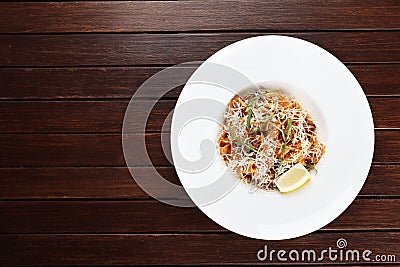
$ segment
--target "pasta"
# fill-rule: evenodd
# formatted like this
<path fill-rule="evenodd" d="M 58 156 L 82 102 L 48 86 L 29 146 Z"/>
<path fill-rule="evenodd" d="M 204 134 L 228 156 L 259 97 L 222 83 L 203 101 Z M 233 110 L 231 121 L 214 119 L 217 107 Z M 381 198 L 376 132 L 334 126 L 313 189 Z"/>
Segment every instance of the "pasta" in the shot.
<path fill-rule="evenodd" d="M 244 181 L 257 187 L 267 190 L 275 188 L 274 181 L 293 166 L 298 163 L 302 163 L 309 171 L 319 162 L 325 151 L 325 145 L 319 141 L 316 126 L 308 111 L 304 110 L 298 102 L 292 97 L 280 90 L 260 88 L 250 91 L 243 97 L 236 95 L 228 104 L 220 134 L 217 143 L 218 150 L 228 167 Z"/>

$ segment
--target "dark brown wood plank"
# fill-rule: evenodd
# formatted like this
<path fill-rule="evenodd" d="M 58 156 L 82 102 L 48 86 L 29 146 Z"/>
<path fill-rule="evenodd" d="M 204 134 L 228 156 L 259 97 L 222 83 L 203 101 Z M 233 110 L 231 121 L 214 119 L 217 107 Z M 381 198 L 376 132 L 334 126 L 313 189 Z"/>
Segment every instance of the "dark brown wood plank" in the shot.
<path fill-rule="evenodd" d="M 119 167 L 95 168 L 63 168 L 0 168 L 0 199 L 18 200 L 19 199 L 75 199 L 79 198 L 92 199 L 106 198 L 107 199 L 147 199 L 151 197 L 141 190 L 131 176 L 127 168 Z M 398 165 L 372 165 L 368 178 L 359 195 L 362 196 L 373 196 L 396 197 L 400 196 L 400 169 Z M 180 184 L 179 180 L 173 167 L 157 167 L 157 171 L 166 179 L 176 184 Z M 144 179 L 152 179 L 152 175 L 148 170 L 148 166 L 143 168 L 133 168 L 133 173 L 140 173 Z M 160 186 L 158 190 L 162 196 L 172 196 L 167 188 Z"/>
<path fill-rule="evenodd" d="M 118 101 L 108 102 L 88 101 L 56 102 L 47 101 L 21 102 L 7 102 L 0 102 L 0 131 L 3 132 L 94 132 L 121 132 L 125 109 L 126 109 L 129 101 Z"/>
<path fill-rule="evenodd" d="M 109 167 L 126 166 L 122 151 L 122 134 L 8 134 L 0 134 L 0 146 L 2 149 L 0 156 L 0 167 L 21 167 L 28 166 L 35 167 L 57 166 L 61 167 L 66 166 L 70 167 L 99 166 Z M 398 163 L 400 156 L 400 131 L 386 130 L 380 130 L 375 132 L 375 145 L 374 162 Z M 157 132 L 153 134 L 145 134 L 147 150 L 154 165 L 161 166 L 170 165 L 163 152 L 160 141 L 161 137 Z M 134 151 L 128 151 L 135 161 L 137 165 L 132 167 L 137 167 L 148 163 L 143 156 Z M 134 138 L 134 145 L 139 134 L 125 134 L 124 138 Z"/>
<path fill-rule="evenodd" d="M 400 72 L 400 65 L 381 64 L 383 65 L 357 65 L 347 66 L 350 70 L 355 76 L 363 88 L 366 95 L 395 95 L 400 96 L 400 79 L 397 78 Z"/>
<path fill-rule="evenodd" d="M 388 195 L 399 195 L 400 189 L 400 166 L 394 165 L 372 165 L 367 179 L 359 195 L 383 195 L 381 196 Z"/>
<path fill-rule="evenodd" d="M 48 98 L 130 98 L 139 86 L 148 78 L 164 68 L 158 67 L 105 67 L 103 68 L 34 68 L 12 69 L 0 69 L 0 89 L 0 99 L 8 99 L 19 98 L 21 99 Z M 151 91 L 147 96 L 152 96 Z M 174 96 L 178 96 L 175 91 Z"/>
<path fill-rule="evenodd" d="M 360 254 L 360 262 L 349 261 L 345 262 L 337 260 L 333 262 L 329 260 L 327 252 L 323 261 L 316 261 L 315 264 L 328 263 L 344 264 L 361 263 L 372 264 L 362 260 L 362 252 L 367 249 L 373 252 L 370 256 L 371 261 L 378 255 L 385 254 L 396 255 L 395 262 L 399 263 L 400 248 L 398 245 L 400 241 L 400 232 L 361 232 L 356 234 L 352 233 L 323 233 L 320 232 L 290 240 L 270 241 L 252 239 L 233 234 L 189 234 L 179 235 L 175 234 L 165 235 L 152 234 L 134 235 L 119 234 L 115 235 L 81 235 L 77 234 L 45 235 L 8 234 L 0 236 L 0 265 L 39 265 L 43 266 L 56 265 L 109 265 L 148 264 L 166 265 L 187 264 L 219 264 L 228 263 L 267 264 L 271 261 L 260 262 L 257 258 L 257 252 L 267 245 L 269 251 L 284 249 L 289 253 L 291 249 L 300 251 L 314 249 L 319 256 L 322 250 L 337 249 L 336 243 L 339 238 L 347 239 L 348 247 L 342 251 L 358 249 Z M 272 262 L 279 263 L 275 253 Z M 287 265 L 294 262 L 288 261 L 280 264 Z"/>
<path fill-rule="evenodd" d="M 372 112 L 374 123 L 375 128 L 400 128 L 400 98 L 370 98 L 368 100 Z"/>
<path fill-rule="evenodd" d="M 76 98 L 130 98 L 140 85 L 147 79 L 164 68 L 158 67 L 105 67 L 103 68 L 34 68 L 0 69 L 0 99 L 53 99 Z M 379 64 L 377 65 L 349 65 L 348 67 L 353 73 L 363 87 L 365 94 L 369 96 L 381 95 L 400 96 L 400 80 L 398 76 L 400 72 L 400 64 Z M 169 92 L 166 96 L 171 97 L 178 97 L 181 90 L 181 87 Z M 157 88 L 153 90 L 146 90 L 143 96 L 148 97 L 155 97 Z M 170 77 L 171 81 L 177 79 L 184 77 L 182 72 L 178 72 L 176 77 Z M 190 69 L 195 70 L 195 66 Z"/>
<path fill-rule="evenodd" d="M 60 102 L 48 101 L 12 101 L 0 102 L 0 132 L 7 133 L 36 133 L 45 132 L 49 133 L 66 132 L 113 132 L 117 133 L 122 131 L 122 126 L 126 109 L 128 105 L 128 100 L 123 101 L 64 101 Z M 400 128 L 400 112 L 398 112 L 400 105 L 400 98 L 369 98 L 369 101 L 374 119 L 375 128 Z M 170 117 L 167 119 L 168 114 L 172 111 L 176 103 L 176 100 L 162 100 L 157 103 L 150 114 L 147 121 L 147 131 L 156 132 L 161 131 L 165 122 L 164 131 L 170 131 Z M 137 102 L 136 101 L 133 118 L 138 118 L 131 121 L 129 128 L 125 129 L 134 132 L 143 132 L 144 127 L 141 118 L 145 109 L 150 104 L 157 102 L 153 100 L 142 100 Z"/>
<path fill-rule="evenodd" d="M 197 208 L 186 208 L 170 206 L 157 201 L 43 201 L 2 201 L 0 205 L 0 213 L 3 218 L 0 222 L 0 233 L 86 233 L 105 232 L 109 233 L 128 232 L 132 233 L 153 232 L 176 232 L 227 231 L 212 221 Z M 327 230 L 396 230 L 400 229 L 400 199 L 357 199 L 340 217 L 322 229 Z"/>
<path fill-rule="evenodd" d="M 94 166 L 126 166 L 122 149 L 122 134 L 40 134 L 26 134 L 22 135 L 18 134 L 2 134 L 0 137 L 0 146 L 2 149 L 0 156 L 0 166 Z M 162 150 L 160 138 L 160 134 L 147 134 L 145 138 L 148 152 L 155 165 L 170 165 Z M 137 165 L 147 164 L 143 156 L 133 151 L 128 151 L 137 161 Z M 134 134 L 130 135 L 126 134 L 123 138 L 133 138 L 139 136 Z"/>
<path fill-rule="evenodd" d="M 158 1 L 104 2 L 32 3 L 8 3 L 2 5 L 2 19 L 0 25 L 0 32 L 105 32 L 191 31 L 208 30 L 305 30 L 338 29 L 398 29 L 400 7 L 397 1 L 387 0 L 377 2 L 372 0 L 364 1 L 361 6 L 357 0 L 347 1 L 343 0 L 331 2 L 319 1 L 270 1 L 266 2 L 259 1 L 196 1 L 162 2 Z M 21 19 L 21 17 L 29 17 L 29 19 Z"/>
<path fill-rule="evenodd" d="M 400 147 L 398 143 L 397 144 L 397 139 L 400 139 L 400 131 L 375 131 L 375 147 L 373 161 L 376 162 L 394 162 L 392 163 L 398 162 L 396 158 L 400 158 Z"/>
<path fill-rule="evenodd" d="M 123 101 L 64 101 L 60 102 L 48 101 L 32 101 L 0 102 L 0 132 L 62 132 L 113 132 L 117 133 L 121 132 L 125 113 L 129 102 L 127 99 Z M 147 131 L 161 131 L 163 123 L 169 113 L 175 106 L 176 100 L 159 101 L 156 105 L 156 101 L 142 100 L 135 105 L 133 118 L 139 118 L 130 123 L 130 127 L 125 130 L 137 132 L 143 132 L 143 124 L 141 119 L 144 107 L 150 103 L 154 103 L 155 107 L 148 118 Z M 168 120 L 167 128 L 166 130 L 170 131 L 170 120 Z"/>
<path fill-rule="evenodd" d="M 123 167 L 89 168 L 83 168 L 0 168 L 0 199 L 24 199 L 47 198 L 45 199 L 63 198 L 67 199 L 74 198 L 119 198 L 123 199 L 134 198 L 150 198 L 147 194 L 139 188 L 131 176 L 128 169 Z M 158 170 L 164 177 L 178 181 L 175 171 L 172 167 L 159 167 Z M 148 168 L 144 168 L 143 173 L 149 173 L 145 171 Z"/>
<path fill-rule="evenodd" d="M 75 166 L 84 165 L 94 166 L 98 165 L 103 166 L 112 166 L 116 164 L 123 167 L 125 164 L 123 157 L 121 139 L 121 134 L 106 135 L 68 135 L 60 134 L 58 135 L 0 135 L 0 147 L 2 147 L 2 152 L 0 156 L 0 162 L 5 166 L 9 165 L 20 166 Z"/>
<path fill-rule="evenodd" d="M 262 34 L 258 33 L 214 33 L 212 34 L 121 34 L 59 35 L 0 35 L 0 66 L 75 66 L 102 65 L 133 65 L 156 64 L 173 64 L 199 60 L 204 60 L 218 50 L 229 44 L 242 39 Z M 285 34 L 297 37 L 313 42 L 328 50 L 341 60 L 345 62 L 356 62 L 360 63 L 367 62 L 400 62 L 400 31 L 396 32 L 328 32 Z"/>

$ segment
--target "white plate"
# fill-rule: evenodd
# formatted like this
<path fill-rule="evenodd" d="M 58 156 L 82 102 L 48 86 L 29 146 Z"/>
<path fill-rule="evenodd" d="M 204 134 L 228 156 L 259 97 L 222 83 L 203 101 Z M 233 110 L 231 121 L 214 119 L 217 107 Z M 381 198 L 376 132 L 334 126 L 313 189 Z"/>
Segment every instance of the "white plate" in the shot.
<path fill-rule="evenodd" d="M 210 218 L 223 227 L 244 236 L 268 240 L 288 239 L 304 235 L 319 229 L 337 218 L 352 202 L 360 190 L 368 174 L 372 159 L 374 146 L 374 129 L 372 116 L 368 102 L 361 87 L 353 75 L 340 61 L 327 51 L 309 42 L 291 37 L 271 35 L 250 38 L 232 44 L 220 50 L 204 62 L 195 72 L 185 86 L 178 100 L 173 117 L 171 131 L 171 146 L 173 159 L 180 181 L 195 204 Z M 326 154 L 317 166 L 318 172 L 303 188 L 288 194 L 261 191 L 251 192 L 248 186 L 227 170 L 226 166 L 216 150 L 216 141 L 220 122 L 227 104 L 233 95 L 252 85 L 252 83 L 268 86 L 280 87 L 294 95 L 304 108 L 309 110 L 314 118 L 322 139 L 326 146 Z"/>

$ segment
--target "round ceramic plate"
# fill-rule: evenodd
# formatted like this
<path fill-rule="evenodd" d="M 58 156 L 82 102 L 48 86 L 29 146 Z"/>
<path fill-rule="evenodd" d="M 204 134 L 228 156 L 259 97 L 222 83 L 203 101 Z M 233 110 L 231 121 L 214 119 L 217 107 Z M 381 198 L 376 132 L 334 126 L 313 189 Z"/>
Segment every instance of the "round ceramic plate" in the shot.
<path fill-rule="evenodd" d="M 270 35 L 250 38 L 232 44 L 222 49 L 209 58 L 195 71 L 184 88 L 178 100 L 173 116 L 171 130 L 171 145 L 173 161 L 181 183 L 194 203 L 211 219 L 228 230 L 249 237 L 267 240 L 289 239 L 307 234 L 319 229 L 337 218 L 353 201 L 365 182 L 372 160 L 374 145 L 374 129 L 371 111 L 366 97 L 360 85 L 352 74 L 337 58 L 317 45 L 300 39 L 283 36 Z M 294 96 L 304 108 L 310 112 L 316 123 L 321 140 L 326 146 L 326 152 L 317 166 L 318 171 L 305 186 L 293 192 L 285 194 L 254 189 L 250 187 L 227 169 L 216 148 L 216 142 L 226 106 L 232 97 L 246 89 L 260 85 L 266 87 L 280 88 Z"/>

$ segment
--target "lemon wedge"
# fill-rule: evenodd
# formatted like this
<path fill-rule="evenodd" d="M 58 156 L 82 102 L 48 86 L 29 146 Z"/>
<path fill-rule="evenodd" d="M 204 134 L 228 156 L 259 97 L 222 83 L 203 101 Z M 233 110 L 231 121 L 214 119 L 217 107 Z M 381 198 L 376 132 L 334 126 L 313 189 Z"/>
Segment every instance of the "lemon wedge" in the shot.
<path fill-rule="evenodd" d="M 280 176 L 275 182 L 275 183 L 277 187 L 281 193 L 285 193 L 293 191 L 298 189 L 304 185 L 309 180 L 311 176 L 310 174 L 304 166 L 300 163 L 298 163 L 290 168 L 290 169 Z"/>

